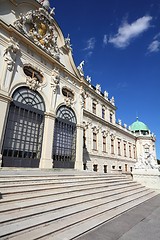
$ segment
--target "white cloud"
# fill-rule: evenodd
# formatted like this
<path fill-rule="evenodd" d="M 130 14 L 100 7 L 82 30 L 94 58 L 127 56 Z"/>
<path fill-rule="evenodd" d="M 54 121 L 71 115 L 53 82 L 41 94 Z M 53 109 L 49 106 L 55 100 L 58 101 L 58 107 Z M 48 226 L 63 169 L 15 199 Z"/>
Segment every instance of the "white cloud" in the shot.
<path fill-rule="evenodd" d="M 120 27 L 119 26 L 118 33 L 112 37 L 110 37 L 108 42 L 113 44 L 115 47 L 120 48 L 125 48 L 130 44 L 131 40 L 137 37 L 142 33 L 147 30 L 150 26 L 150 22 L 152 19 L 152 17 L 150 16 L 145 16 L 143 17 L 138 19 L 134 22 L 130 24 L 129 24 L 126 22 L 124 22 Z"/>
<path fill-rule="evenodd" d="M 84 49 L 85 50 L 93 50 L 95 47 L 96 39 L 93 37 L 89 39 L 88 38 L 87 45 Z"/>
<path fill-rule="evenodd" d="M 106 45 L 108 44 L 108 36 L 105 34 L 103 38 L 103 44 Z"/>
<path fill-rule="evenodd" d="M 160 41 L 156 40 L 152 41 L 152 42 L 148 47 L 148 51 L 151 52 L 156 52 L 160 51 Z"/>

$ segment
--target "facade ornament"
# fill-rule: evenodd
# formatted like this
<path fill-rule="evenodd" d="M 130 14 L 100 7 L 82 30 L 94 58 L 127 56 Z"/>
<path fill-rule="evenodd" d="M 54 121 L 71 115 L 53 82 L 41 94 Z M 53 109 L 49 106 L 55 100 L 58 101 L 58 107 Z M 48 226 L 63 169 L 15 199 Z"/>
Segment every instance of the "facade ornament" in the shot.
<path fill-rule="evenodd" d="M 45 8 L 40 8 L 37 10 L 33 10 L 29 11 L 25 14 L 20 14 L 19 18 L 14 22 L 15 27 L 26 36 L 33 42 L 53 57 L 59 60 L 60 56 L 60 51 L 58 47 L 57 42 L 58 34 L 56 30 L 53 18 Z"/>
<path fill-rule="evenodd" d="M 17 54 L 20 49 L 19 46 L 19 44 L 11 37 L 10 39 L 9 46 L 6 48 L 3 56 L 4 56 L 4 59 L 7 63 L 7 68 L 9 71 L 13 71 L 14 67 Z"/>
<path fill-rule="evenodd" d="M 112 132 L 110 135 L 111 139 L 114 140 L 115 138 L 115 133 Z"/>
<path fill-rule="evenodd" d="M 26 83 L 31 90 L 35 91 L 39 88 L 41 88 L 41 84 L 37 79 L 36 77 L 31 77 L 27 76 L 26 81 Z"/>
<path fill-rule="evenodd" d="M 115 105 L 115 100 L 113 96 L 112 97 L 110 101 L 112 105 Z"/>
<path fill-rule="evenodd" d="M 89 122 L 83 122 L 83 127 L 86 131 L 87 130 L 90 124 Z"/>
<path fill-rule="evenodd" d="M 127 129 L 127 124 L 124 123 L 124 128 Z"/>
<path fill-rule="evenodd" d="M 85 76 L 84 75 L 83 67 L 85 62 L 84 63 L 84 59 L 79 65 L 77 68 L 81 76 Z"/>
<path fill-rule="evenodd" d="M 91 77 L 89 76 L 87 76 L 86 79 L 89 84 L 91 84 Z"/>
<path fill-rule="evenodd" d="M 103 137 L 107 137 L 109 132 L 103 129 L 102 131 L 102 135 Z"/>
<path fill-rule="evenodd" d="M 92 129 L 94 133 L 98 134 L 99 132 L 99 127 L 95 126 L 93 126 Z"/>
<path fill-rule="evenodd" d="M 104 98 L 108 100 L 108 95 L 109 95 L 107 91 L 104 91 Z"/>
<path fill-rule="evenodd" d="M 50 82 L 52 89 L 53 87 L 53 92 L 55 93 L 59 86 L 60 80 L 60 76 L 59 69 L 57 69 L 55 68 L 52 72 L 51 80 L 51 84 Z"/>
<path fill-rule="evenodd" d="M 80 99 L 81 97 L 80 101 L 83 108 L 84 106 L 85 99 L 87 98 L 87 96 L 86 91 L 84 89 L 82 85 L 80 88 Z"/>
<path fill-rule="evenodd" d="M 96 92 L 100 94 L 101 92 L 101 88 L 100 84 L 97 84 L 96 87 Z"/>
<path fill-rule="evenodd" d="M 72 98 L 68 97 L 67 97 L 63 100 L 65 101 L 65 105 L 68 107 L 71 107 L 73 105 L 74 101 Z"/>
<path fill-rule="evenodd" d="M 68 48 L 66 49 L 72 50 L 72 47 L 70 38 L 69 33 L 66 39 L 65 37 L 65 46 Z"/>

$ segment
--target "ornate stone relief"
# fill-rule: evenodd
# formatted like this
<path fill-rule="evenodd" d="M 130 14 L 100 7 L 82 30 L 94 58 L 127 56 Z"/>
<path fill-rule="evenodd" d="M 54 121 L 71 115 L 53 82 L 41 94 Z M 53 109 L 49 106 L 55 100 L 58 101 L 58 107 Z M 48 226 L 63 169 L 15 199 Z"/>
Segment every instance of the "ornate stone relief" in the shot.
<path fill-rule="evenodd" d="M 67 97 L 63 100 L 65 101 L 65 105 L 68 107 L 71 107 L 73 105 L 74 101 L 72 98 L 68 97 Z"/>
<path fill-rule="evenodd" d="M 10 40 L 8 47 L 6 48 L 3 57 L 4 55 L 4 59 L 7 63 L 7 68 L 9 71 L 13 71 L 14 67 L 17 54 L 20 51 L 19 44 L 15 41 L 16 40 L 11 37 Z"/>
<path fill-rule="evenodd" d="M 51 84 L 50 82 L 52 89 L 53 87 L 53 92 L 55 93 L 59 86 L 60 80 L 60 76 L 59 69 L 55 68 L 54 70 L 53 68 L 51 79 Z"/>
<path fill-rule="evenodd" d="M 109 133 L 109 131 L 108 130 L 104 130 L 104 129 L 100 132 L 102 132 L 102 136 L 105 137 L 107 137 Z"/>
<path fill-rule="evenodd" d="M 36 77 L 32 77 L 34 78 L 27 76 L 26 81 L 26 83 L 30 89 L 34 91 L 38 89 L 39 88 L 41 88 L 41 84 L 37 79 Z"/>
<path fill-rule="evenodd" d="M 86 131 L 88 128 L 90 124 L 91 126 L 91 123 L 89 122 L 83 122 L 83 127 Z"/>
<path fill-rule="evenodd" d="M 14 24 L 17 29 L 25 35 L 32 41 L 37 45 L 40 47 L 49 54 L 55 58 L 59 60 L 60 56 L 60 52 L 57 43 L 58 34 L 54 25 L 54 21 L 50 13 L 44 8 L 39 8 L 38 10 L 34 10 L 28 11 L 25 15 L 21 14 Z"/>
<path fill-rule="evenodd" d="M 29 64 L 27 65 L 25 65 L 23 69 L 26 77 L 26 83 L 30 89 L 34 91 L 38 89 L 40 89 L 45 86 L 45 82 L 43 78 L 43 74 L 41 70 L 34 66 L 32 66 Z"/>
<path fill-rule="evenodd" d="M 113 141 L 115 138 L 115 133 L 111 133 L 110 136 Z"/>
<path fill-rule="evenodd" d="M 94 133 L 98 134 L 99 132 L 99 127 L 95 126 L 93 126 L 92 129 Z"/>
<path fill-rule="evenodd" d="M 80 102 L 83 108 L 84 106 L 85 99 L 87 98 L 87 96 L 86 91 L 84 89 L 82 85 L 80 88 Z"/>

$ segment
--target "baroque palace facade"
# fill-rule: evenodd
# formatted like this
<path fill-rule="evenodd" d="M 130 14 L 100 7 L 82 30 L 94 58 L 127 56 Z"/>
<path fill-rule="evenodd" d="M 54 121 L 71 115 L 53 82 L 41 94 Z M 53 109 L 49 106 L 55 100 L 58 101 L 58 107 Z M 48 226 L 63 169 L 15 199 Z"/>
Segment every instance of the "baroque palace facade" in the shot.
<path fill-rule="evenodd" d="M 54 8 L 51 10 L 48 0 L 39 1 L 33 0 L 1 0 L 0 5 L 0 92 L 0 162 L 2 167 L 73 168 L 81 170 L 85 170 L 103 172 L 126 171 L 131 171 L 138 158 L 146 158 L 150 153 L 156 160 L 155 138 L 146 125 L 138 120 L 131 125 L 129 130 L 126 125 L 122 126 L 121 121 L 116 122 L 116 109 L 113 96 L 110 100 L 106 91 L 102 94 L 100 85 L 92 86 L 90 76 L 85 77 L 83 69 L 84 63 L 83 60 L 77 68 L 72 57 L 72 52 L 69 35 L 66 39 L 54 18 Z"/>

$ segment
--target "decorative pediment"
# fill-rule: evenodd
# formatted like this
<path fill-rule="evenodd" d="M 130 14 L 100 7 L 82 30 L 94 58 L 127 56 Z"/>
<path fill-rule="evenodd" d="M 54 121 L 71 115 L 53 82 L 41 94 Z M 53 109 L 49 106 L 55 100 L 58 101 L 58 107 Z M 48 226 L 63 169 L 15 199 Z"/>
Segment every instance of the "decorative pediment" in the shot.
<path fill-rule="evenodd" d="M 58 34 L 54 25 L 54 21 L 51 14 L 44 8 L 40 8 L 37 10 L 33 10 L 29 11 L 25 14 L 20 14 L 19 18 L 16 20 L 14 24 L 17 29 L 25 35 L 32 41 L 37 45 L 40 47 L 49 54 L 59 60 L 60 54 L 60 52 L 57 43 Z"/>

